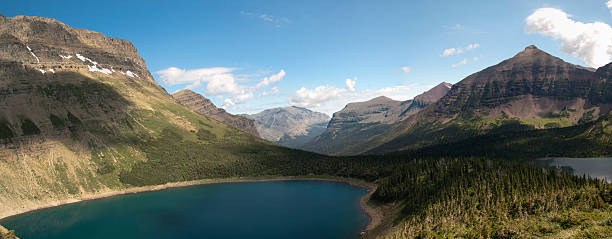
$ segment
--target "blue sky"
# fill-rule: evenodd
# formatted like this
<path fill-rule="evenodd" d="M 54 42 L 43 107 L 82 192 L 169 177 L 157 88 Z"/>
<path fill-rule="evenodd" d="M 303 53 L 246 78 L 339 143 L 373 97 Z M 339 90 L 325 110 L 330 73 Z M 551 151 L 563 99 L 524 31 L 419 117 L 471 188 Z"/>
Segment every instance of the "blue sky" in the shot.
<path fill-rule="evenodd" d="M 347 102 L 367 100 L 382 95 L 401 100 L 406 100 L 443 81 L 455 83 L 472 73 L 511 57 L 531 44 L 575 64 L 594 66 L 612 56 L 612 39 L 607 36 L 612 17 L 605 0 L 561 1 L 528 0 L 506 1 L 212 1 L 34 1 L 22 0 L 5 2 L 0 7 L 0 13 L 9 17 L 17 15 L 33 15 L 55 18 L 71 26 L 100 32 L 108 36 L 130 40 L 138 49 L 157 81 L 171 93 L 189 87 L 211 99 L 217 106 L 225 106 L 231 113 L 254 113 L 270 107 L 294 105 L 302 106 L 330 114 L 341 109 Z M 537 11 L 543 8 L 555 9 L 559 11 Z"/>

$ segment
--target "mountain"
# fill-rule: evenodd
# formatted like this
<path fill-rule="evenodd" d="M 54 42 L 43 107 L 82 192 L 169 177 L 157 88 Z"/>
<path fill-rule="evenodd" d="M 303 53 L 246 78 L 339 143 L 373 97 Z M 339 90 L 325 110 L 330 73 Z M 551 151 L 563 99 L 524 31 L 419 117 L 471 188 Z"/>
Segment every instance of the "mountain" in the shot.
<path fill-rule="evenodd" d="M 208 99 L 199 94 L 187 89 L 173 93 L 172 96 L 181 104 L 195 111 L 196 112 L 216 120 L 235 127 L 240 130 L 248 133 L 256 137 L 260 137 L 253 121 L 242 116 L 234 115 L 227 113 L 224 109 L 218 108 Z"/>
<path fill-rule="evenodd" d="M 605 237 L 609 235 L 605 227 L 610 214 L 610 184 L 557 172 L 553 169 L 545 170 L 513 161 L 467 158 L 409 159 L 405 157 L 327 157 L 312 153 L 280 147 L 226 124 L 195 112 L 179 103 L 154 81 L 138 51 L 129 41 L 112 38 L 93 31 L 72 28 L 54 19 L 23 16 L 8 18 L 0 16 L 0 176 L 0 218 L 29 210 L 104 196 L 206 182 L 216 182 L 220 178 L 268 177 L 287 176 L 324 176 L 326 180 L 341 177 L 352 183 L 370 182 L 377 187 L 368 198 L 376 205 L 382 205 L 382 221 L 365 236 L 416 237 L 488 237 L 505 238 L 523 235 L 534 237 L 575 235 L 579 237 Z M 591 138 L 609 144 L 610 123 L 600 113 L 586 114 L 579 128 Z M 601 112 L 609 98 L 609 78 L 597 78 L 588 92 L 589 110 L 598 106 Z M 395 126 L 436 113 L 438 102 L 429 105 L 423 110 L 395 123 L 391 130 L 402 129 Z M 601 68 L 595 73 L 602 77 L 609 76 L 610 68 Z M 293 122 L 303 133 L 311 125 Z M 1 237 L 13 237 L 13 233 L 0 229 Z M 283 118 L 278 114 L 270 125 L 274 125 Z M 290 108 L 284 111 L 306 110 Z"/>
<path fill-rule="evenodd" d="M 0 16 L 0 172 L 0 217 L 37 208 L 99 195 L 121 192 L 132 187 L 209 178 L 229 177 L 250 174 L 265 169 L 269 159 L 317 158 L 313 154 L 283 148 L 243 132 L 231 126 L 195 112 L 180 104 L 155 82 L 135 47 L 129 41 L 107 37 L 100 33 L 71 27 L 54 19 L 40 17 L 18 16 L 11 18 Z"/>
<path fill-rule="evenodd" d="M 265 139 L 290 148 L 300 148 L 304 143 L 309 141 L 324 131 L 330 119 L 328 115 L 299 107 L 292 106 L 288 107 L 268 109 L 256 114 L 250 115 L 246 115 L 247 118 L 254 120 L 255 124 L 260 135 Z"/>
<path fill-rule="evenodd" d="M 541 50 L 534 46 L 529 46 L 513 57 L 493 66 L 471 75 L 454 85 L 450 91 L 436 103 L 431 105 L 424 110 L 395 125 L 388 133 L 369 142 L 373 146 L 369 153 L 381 153 L 413 149 L 433 144 L 448 143 L 491 132 L 512 131 L 568 127 L 596 120 L 610 111 L 612 104 L 611 96 L 610 65 L 595 70 L 568 63 Z"/>
<path fill-rule="evenodd" d="M 422 102 L 426 104 L 434 103 L 447 94 L 450 89 L 451 89 L 452 85 L 452 84 L 445 82 L 444 82 L 437 85 L 431 89 L 424 93 L 419 95 L 415 96 L 413 100 L 417 102 Z"/>
<path fill-rule="evenodd" d="M 371 140 L 386 133 L 396 123 L 418 112 L 422 109 L 430 104 L 435 102 L 447 93 L 452 85 L 448 83 L 444 82 L 417 96 L 413 100 L 401 101 L 396 101 L 386 97 L 382 96 L 363 102 L 348 103 L 341 111 L 335 112 L 325 131 L 314 139 L 306 144 L 303 149 L 315 152 L 332 155 L 347 155 L 356 154 L 362 151 L 367 143 Z"/>

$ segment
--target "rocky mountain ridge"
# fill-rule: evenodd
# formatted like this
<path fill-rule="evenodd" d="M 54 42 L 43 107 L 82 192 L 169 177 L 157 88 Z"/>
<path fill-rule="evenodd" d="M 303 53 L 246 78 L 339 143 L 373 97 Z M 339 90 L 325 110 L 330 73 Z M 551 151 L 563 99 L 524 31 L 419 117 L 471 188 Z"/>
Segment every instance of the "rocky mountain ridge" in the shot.
<path fill-rule="evenodd" d="M 418 112 L 430 104 L 435 102 L 443 96 L 449 91 L 452 85 L 449 83 L 444 82 L 437 85 L 431 89 L 419 95 L 415 96 L 413 100 L 401 101 L 396 101 L 384 96 L 377 97 L 368 101 L 349 103 L 341 110 L 333 114 L 332 118 L 324 132 L 305 145 L 304 149 L 319 153 L 335 155 L 353 154 L 361 150 L 366 142 L 385 133 L 394 124 Z"/>
<path fill-rule="evenodd" d="M 193 110 L 198 113 L 235 127 L 256 137 L 260 137 L 254 122 L 251 120 L 245 117 L 228 113 L 223 108 L 217 108 L 210 100 L 199 94 L 187 89 L 173 93 L 172 95 L 179 103 Z"/>
<path fill-rule="evenodd" d="M 146 80 L 155 85 L 154 81 L 147 69 L 146 64 L 132 43 L 126 40 L 111 38 L 99 33 L 83 29 L 72 28 L 65 24 L 50 18 L 27 16 L 16 16 L 10 19 L 0 15 L 0 62 L 7 64 L 18 62 L 26 67 L 38 70 L 43 75 L 49 76 L 64 71 L 81 71 L 96 72 L 108 75 L 121 75 Z"/>
<path fill-rule="evenodd" d="M 371 145 L 381 145 L 369 151 L 373 153 L 379 153 L 410 149 L 442 142 L 449 142 L 503 128 L 509 128 L 508 124 L 514 124 L 515 130 L 555 128 L 571 126 L 594 120 L 610 111 L 612 102 L 610 96 L 612 86 L 605 66 L 596 71 L 568 63 L 541 50 L 534 46 L 529 46 L 513 57 L 471 75 L 454 85 L 450 91 L 435 104 L 397 124 L 385 135 L 371 141 Z"/>
<path fill-rule="evenodd" d="M 292 106 L 290 107 L 282 107 L 265 110 L 259 113 L 245 116 L 250 119 L 254 120 L 255 124 L 260 135 L 265 139 L 292 148 L 301 148 L 302 144 L 308 141 L 312 138 L 320 134 L 325 128 L 330 119 L 328 115 L 321 113 L 312 111 L 301 107 Z"/>

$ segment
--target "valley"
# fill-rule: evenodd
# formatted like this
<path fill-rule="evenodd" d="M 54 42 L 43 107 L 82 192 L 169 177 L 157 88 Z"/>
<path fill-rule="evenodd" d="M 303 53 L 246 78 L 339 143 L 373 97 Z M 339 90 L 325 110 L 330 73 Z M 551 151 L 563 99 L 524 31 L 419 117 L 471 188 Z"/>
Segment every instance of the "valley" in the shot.
<path fill-rule="evenodd" d="M 530 45 L 513 57 L 473 74 L 454 84 L 443 82 L 410 100 L 400 101 L 381 96 L 362 102 L 351 102 L 332 116 L 297 106 L 271 108 L 254 114 L 232 114 L 214 104 L 210 97 L 187 89 L 171 93 L 157 83 L 137 49 L 130 41 L 109 37 L 97 32 L 72 27 L 52 18 L 25 16 L 5 17 L 0 14 L 0 176 L 0 221 L 36 214 L 22 214 L 39 209 L 53 207 L 40 213 L 56 210 L 69 215 L 71 208 L 110 201 L 84 201 L 125 194 L 114 199 L 163 195 L 149 201 L 163 208 L 165 198 L 174 192 L 215 188 L 243 188 L 252 194 L 230 194 L 239 214 L 257 206 L 237 203 L 258 191 L 245 185 L 269 185 L 259 195 L 261 203 L 274 203 L 283 187 L 290 187 L 294 200 L 313 201 L 316 195 L 336 195 L 347 200 L 341 203 L 328 198 L 313 206 L 319 214 L 303 217 L 314 208 L 295 213 L 309 222 L 326 219 L 326 229 L 311 229 L 304 237 L 324 236 L 331 238 L 360 236 L 364 238 L 436 238 L 440 237 L 487 238 L 600 238 L 611 237 L 612 185 L 601 179 L 577 176 L 556 168 L 540 168 L 527 162 L 541 157 L 610 157 L 612 153 L 612 84 L 612 63 L 594 70 L 569 63 Z M 352 203 L 344 219 L 326 218 L 326 202 L 347 206 L 347 201 Z M 159 233 L 190 233 L 181 229 L 180 215 L 170 214 L 162 219 L 177 227 Z M 179 202 L 171 205 L 194 206 L 203 211 L 214 210 L 216 204 L 198 205 L 200 198 L 189 203 Z M 225 231 L 253 226 L 265 209 L 243 225 L 224 224 Z M 17 231 L 0 230 L 2 239 L 21 235 L 19 229 L 28 226 L 12 224 Z M 354 220 L 343 230 L 333 230 L 334 220 Z M 327 181 L 338 181 L 369 188 L 371 195 L 361 189 Z M 365 229 L 367 217 L 359 210 L 365 210 L 373 222 Z M 244 237 L 248 231 L 236 231 L 234 238 Z M 313 193 L 300 194 L 300 187 L 307 187 Z M 295 186 L 296 180 L 310 180 L 308 184 Z M 102 207 L 88 213 L 95 216 L 104 211 Z M 324 187 L 323 192 L 309 187 L 314 184 Z M 119 233 L 132 229 L 116 225 Z M 156 216 L 160 208 L 146 212 Z M 44 228 L 29 234 L 44 234 Z M 176 188 L 214 183 L 199 187 Z M 229 236 L 215 231 L 217 237 Z M 193 193 L 183 193 L 187 200 Z M 61 214 L 49 214 L 53 219 Z"/>

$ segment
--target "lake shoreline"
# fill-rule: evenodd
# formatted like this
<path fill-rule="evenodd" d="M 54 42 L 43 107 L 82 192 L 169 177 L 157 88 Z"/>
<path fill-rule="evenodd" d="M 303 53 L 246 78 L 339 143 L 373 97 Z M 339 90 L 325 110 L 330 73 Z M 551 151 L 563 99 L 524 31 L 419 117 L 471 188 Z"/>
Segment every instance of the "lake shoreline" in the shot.
<path fill-rule="evenodd" d="M 40 210 L 81 202 L 96 200 L 117 196 L 164 190 L 167 189 L 217 184 L 238 183 L 266 182 L 283 181 L 322 181 L 342 183 L 357 187 L 364 188 L 369 192 L 366 195 L 362 196 L 359 203 L 361 208 L 369 217 L 370 221 L 366 227 L 362 229 L 362 233 L 370 230 L 379 225 L 382 220 L 382 215 L 381 211 L 367 204 L 367 202 L 376 189 L 377 185 L 356 179 L 333 177 L 318 176 L 306 177 L 286 176 L 288 177 L 246 177 L 219 179 L 207 179 L 179 182 L 168 183 L 159 185 L 136 187 L 132 187 L 121 190 L 117 190 L 107 191 L 82 197 L 44 203 L 30 208 L 22 208 L 6 213 L 0 214 L 0 220 L 19 215 Z"/>

